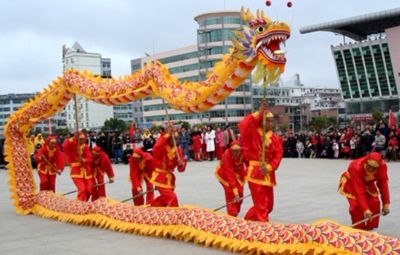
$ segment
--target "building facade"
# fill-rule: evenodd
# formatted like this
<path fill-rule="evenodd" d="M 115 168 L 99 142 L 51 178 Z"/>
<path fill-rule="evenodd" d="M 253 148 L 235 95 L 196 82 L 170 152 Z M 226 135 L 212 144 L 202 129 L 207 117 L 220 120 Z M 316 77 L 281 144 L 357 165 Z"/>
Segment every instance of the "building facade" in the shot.
<path fill-rule="evenodd" d="M 346 105 L 346 112 L 355 120 L 371 120 L 373 111 L 378 110 L 388 114 L 390 109 L 395 112 L 399 112 L 400 66 L 400 8 L 386 10 L 362 15 L 305 27 L 300 29 L 300 33 L 307 33 L 321 31 L 326 31 L 343 35 L 343 39 L 344 43 L 331 47 L 332 54 L 336 65 L 338 78 L 343 94 L 343 98 Z M 344 42 L 350 37 L 350 43 Z"/>
<path fill-rule="evenodd" d="M 337 72 L 348 114 L 372 113 L 375 108 L 387 113 L 390 109 L 397 112 L 399 109 L 399 96 L 392 65 L 390 53 L 386 38 L 381 38 L 377 39 L 353 43 L 349 43 L 331 47 L 333 56 L 337 67 Z"/>
<path fill-rule="evenodd" d="M 181 82 L 187 80 L 195 82 L 206 78 L 206 73 L 212 70 L 213 66 L 222 59 L 222 55 L 227 53 L 232 44 L 233 31 L 242 28 L 242 23 L 239 12 L 216 12 L 203 14 L 196 16 L 195 20 L 199 25 L 197 32 L 197 45 L 189 46 L 165 52 L 153 54 L 142 58 L 133 59 L 131 62 L 131 69 L 133 73 L 148 63 L 154 60 L 158 60 L 169 68 L 169 72 L 179 79 Z M 205 123 L 219 125 L 234 124 L 238 122 L 252 110 L 252 100 L 251 81 L 248 80 L 231 94 L 228 98 L 207 112 L 195 114 L 190 114 L 168 108 L 168 112 L 172 120 L 176 121 L 180 120 L 189 122 L 190 124 Z M 146 99 L 128 104 L 123 107 L 114 107 L 114 116 L 118 117 L 121 116 L 126 117 L 128 122 L 137 120 L 139 125 L 148 126 L 155 124 L 161 124 L 167 120 L 164 106 L 161 99 L 153 98 L 146 98 Z"/>
<path fill-rule="evenodd" d="M 101 54 L 97 53 L 90 53 L 85 51 L 80 44 L 76 42 L 70 49 L 63 46 L 62 57 L 63 55 L 63 66 L 64 70 L 73 69 L 82 71 L 87 70 L 91 72 L 95 75 L 99 75 L 105 78 L 111 77 L 111 60 L 106 58 L 102 58 Z M 103 126 L 105 120 L 113 117 L 113 109 L 112 107 L 96 103 L 92 101 L 77 96 L 79 125 L 80 129 L 88 129 L 86 130 L 98 129 Z M 66 105 L 65 110 L 66 120 L 68 129 L 75 130 L 76 126 L 75 107 L 75 101 L 73 100 Z"/>
<path fill-rule="evenodd" d="M 292 130 L 297 131 L 305 129 L 313 118 L 325 112 L 330 112 L 329 116 L 336 117 L 339 122 L 339 115 L 344 113 L 344 106 L 340 89 L 304 86 L 300 81 L 298 75 L 296 75 L 298 80 L 294 84 L 276 84 L 268 87 L 266 91 L 266 98 L 268 102 L 269 110 L 274 113 L 274 122 L 277 128 L 283 125 L 288 127 Z M 254 108 L 257 110 L 263 97 L 263 89 L 259 86 L 253 86 L 253 98 Z"/>

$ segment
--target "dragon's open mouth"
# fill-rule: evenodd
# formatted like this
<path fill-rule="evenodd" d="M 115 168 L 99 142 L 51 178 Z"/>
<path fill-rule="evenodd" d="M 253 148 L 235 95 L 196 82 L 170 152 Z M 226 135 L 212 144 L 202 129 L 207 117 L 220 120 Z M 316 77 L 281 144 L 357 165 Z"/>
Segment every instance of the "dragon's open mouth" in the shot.
<path fill-rule="evenodd" d="M 281 45 L 282 43 L 284 47 L 285 45 L 285 41 L 289 38 L 290 34 L 289 32 L 281 30 L 282 31 L 274 31 L 267 34 L 261 38 L 259 38 L 257 44 L 256 48 L 258 52 L 259 52 L 266 58 L 270 61 L 274 63 L 280 64 L 284 64 L 286 63 L 285 52 L 281 49 Z"/>

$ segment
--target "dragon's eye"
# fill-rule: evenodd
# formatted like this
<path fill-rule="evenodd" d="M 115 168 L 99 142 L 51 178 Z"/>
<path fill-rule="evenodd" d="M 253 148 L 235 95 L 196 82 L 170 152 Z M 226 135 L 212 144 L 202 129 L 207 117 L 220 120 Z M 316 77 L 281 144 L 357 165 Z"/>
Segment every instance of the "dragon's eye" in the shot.
<path fill-rule="evenodd" d="M 265 29 L 264 26 L 260 26 L 256 27 L 255 31 L 258 33 L 260 33 L 264 32 Z"/>

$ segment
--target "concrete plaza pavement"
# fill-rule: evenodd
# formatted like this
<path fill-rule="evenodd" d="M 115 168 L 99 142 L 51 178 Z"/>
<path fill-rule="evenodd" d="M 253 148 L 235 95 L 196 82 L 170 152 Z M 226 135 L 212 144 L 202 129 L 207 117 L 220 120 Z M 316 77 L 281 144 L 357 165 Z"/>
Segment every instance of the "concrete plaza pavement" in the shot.
<path fill-rule="evenodd" d="M 94 254 L 98 255 L 106 254 L 229 254 L 228 252 L 179 241 L 121 233 L 91 227 L 68 224 L 31 215 L 25 216 L 17 215 L 12 205 L 8 188 L 8 177 L 5 170 L 0 170 L 0 254 Z M 291 223 L 310 223 L 325 218 L 333 220 L 344 225 L 350 225 L 350 218 L 347 211 L 348 207 L 346 199 L 337 193 L 338 182 L 341 172 L 348 166 L 349 160 L 303 159 L 283 159 L 277 174 L 278 185 L 275 189 L 275 207 L 269 218 L 274 222 Z M 181 205 L 194 205 L 210 208 L 216 208 L 224 204 L 224 197 L 222 188 L 213 175 L 217 161 L 205 162 L 189 162 L 186 171 L 182 173 L 176 173 L 177 179 L 177 191 Z M 391 212 L 387 217 L 382 217 L 380 227 L 377 231 L 382 234 L 396 237 L 400 237 L 400 224 L 398 220 L 400 215 L 400 163 L 388 163 L 391 197 Z M 107 193 L 118 201 L 130 197 L 130 184 L 128 180 L 128 165 L 114 165 L 116 176 L 116 183 L 107 186 Z M 67 167 L 64 173 L 57 180 L 57 192 L 62 193 L 73 190 L 74 186 L 69 176 L 69 170 Z M 251 199 L 246 199 L 242 206 L 242 213 L 238 216 L 242 217 L 251 204 Z M 245 194 L 249 192 L 246 187 Z M 74 198 L 74 194 L 68 196 Z"/>

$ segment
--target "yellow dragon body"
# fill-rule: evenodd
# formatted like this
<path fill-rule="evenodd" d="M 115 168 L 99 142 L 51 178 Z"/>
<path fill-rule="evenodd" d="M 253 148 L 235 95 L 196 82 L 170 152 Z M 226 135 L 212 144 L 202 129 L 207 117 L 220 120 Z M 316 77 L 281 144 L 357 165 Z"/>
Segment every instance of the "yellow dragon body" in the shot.
<path fill-rule="evenodd" d="M 254 70 L 256 83 L 262 79 L 266 82 L 275 81 L 284 70 L 286 60 L 279 46 L 291 35 L 289 26 L 280 22 L 273 22 L 259 10 L 255 16 L 248 10 L 242 10 L 242 18 L 248 25 L 236 33 L 233 42 L 234 47 L 213 70 L 206 80 L 197 83 L 187 82 L 180 84 L 178 80 L 169 74 L 167 68 L 158 62 L 152 62 L 136 73 L 120 79 L 102 79 L 89 73 L 72 70 L 67 71 L 44 91 L 28 102 L 8 119 L 4 132 L 6 139 L 6 158 L 8 162 L 10 191 L 18 214 L 33 214 L 76 224 L 93 225 L 118 231 L 173 238 L 186 241 L 191 241 L 207 246 L 219 247 L 230 251 L 263 254 L 400 254 L 400 242 L 397 238 L 385 237 L 372 233 L 358 231 L 327 221 L 310 224 L 284 224 L 252 222 L 204 209 L 191 207 L 165 208 L 138 207 L 103 198 L 93 202 L 85 202 L 74 200 L 46 191 L 37 192 L 35 186 L 27 145 L 27 133 L 37 123 L 48 118 L 65 107 L 75 94 L 108 105 L 117 105 L 147 97 L 162 97 L 171 107 L 187 112 L 201 112 L 209 109 L 223 100 L 243 82 Z"/>

